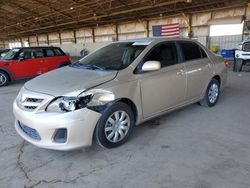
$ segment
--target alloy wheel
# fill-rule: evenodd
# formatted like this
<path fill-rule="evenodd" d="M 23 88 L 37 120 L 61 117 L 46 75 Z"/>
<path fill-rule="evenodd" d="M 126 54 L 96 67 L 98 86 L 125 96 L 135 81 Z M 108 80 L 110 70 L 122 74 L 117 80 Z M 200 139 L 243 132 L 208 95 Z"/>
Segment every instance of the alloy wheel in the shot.
<path fill-rule="evenodd" d="M 2 73 L 0 73 L 0 86 L 2 86 L 7 82 L 7 78 L 6 75 L 5 75 Z"/>
<path fill-rule="evenodd" d="M 219 86 L 217 84 L 213 83 L 210 87 L 208 92 L 208 96 L 209 102 L 213 104 L 214 103 L 215 103 L 218 97 L 219 93 Z"/>

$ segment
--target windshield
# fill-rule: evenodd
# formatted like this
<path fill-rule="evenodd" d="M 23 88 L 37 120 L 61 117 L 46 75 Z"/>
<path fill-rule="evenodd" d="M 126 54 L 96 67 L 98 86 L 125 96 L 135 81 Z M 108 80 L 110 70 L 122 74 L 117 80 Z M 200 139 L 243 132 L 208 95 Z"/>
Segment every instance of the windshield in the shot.
<path fill-rule="evenodd" d="M 11 60 L 15 59 L 20 50 L 21 49 L 13 49 L 9 51 L 0 59 L 5 60 Z"/>
<path fill-rule="evenodd" d="M 121 43 L 117 43 L 111 44 L 96 51 L 90 54 L 79 61 L 73 64 L 72 67 L 79 67 L 95 69 L 104 70 L 120 70 L 125 68 L 129 66 L 138 56 L 146 47 L 146 45 L 139 45 L 138 43 L 132 42 L 119 42 Z"/>

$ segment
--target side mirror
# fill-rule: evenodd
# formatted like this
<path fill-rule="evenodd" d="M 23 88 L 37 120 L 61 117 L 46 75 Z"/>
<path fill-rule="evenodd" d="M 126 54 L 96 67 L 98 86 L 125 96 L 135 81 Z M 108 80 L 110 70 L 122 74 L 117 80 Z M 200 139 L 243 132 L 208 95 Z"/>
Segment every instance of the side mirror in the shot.
<path fill-rule="evenodd" d="M 25 59 L 25 57 L 21 56 L 17 59 L 20 61 L 24 61 Z"/>
<path fill-rule="evenodd" d="M 142 67 L 142 71 L 147 72 L 160 70 L 161 66 L 161 63 L 158 61 L 148 61 L 144 63 Z"/>

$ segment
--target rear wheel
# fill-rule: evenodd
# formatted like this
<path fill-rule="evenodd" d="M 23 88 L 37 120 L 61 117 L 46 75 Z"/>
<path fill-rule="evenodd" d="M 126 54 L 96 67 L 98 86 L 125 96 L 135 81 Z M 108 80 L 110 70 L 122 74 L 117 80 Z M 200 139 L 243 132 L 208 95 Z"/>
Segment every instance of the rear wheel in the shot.
<path fill-rule="evenodd" d="M 236 62 L 235 68 L 236 72 L 241 72 L 242 70 L 243 64 L 243 60 L 236 60 L 235 64 Z"/>
<path fill-rule="evenodd" d="M 1 71 L 0 72 L 0 87 L 5 86 L 7 85 L 9 81 L 9 77 L 5 72 Z"/>
<path fill-rule="evenodd" d="M 96 127 L 95 132 L 95 137 L 99 145 L 106 148 L 112 148 L 117 147 L 121 145 L 127 141 L 133 129 L 135 123 L 134 116 L 134 115 L 130 107 L 124 103 L 120 102 L 117 102 L 104 112 L 99 121 Z"/>
<path fill-rule="evenodd" d="M 200 101 L 200 105 L 204 106 L 211 107 L 215 106 L 219 98 L 220 92 L 220 84 L 217 80 L 213 78 L 209 84 L 207 88 L 206 92 L 202 100 Z"/>

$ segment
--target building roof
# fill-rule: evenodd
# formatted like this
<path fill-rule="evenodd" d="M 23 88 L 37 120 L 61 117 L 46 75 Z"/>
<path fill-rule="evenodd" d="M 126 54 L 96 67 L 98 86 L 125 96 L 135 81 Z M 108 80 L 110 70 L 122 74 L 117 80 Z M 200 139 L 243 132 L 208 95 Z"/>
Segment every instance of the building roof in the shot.
<path fill-rule="evenodd" d="M 190 14 L 191 13 L 201 12 L 226 8 L 242 7 L 247 5 L 247 0 L 90 0 L 92 1 L 86 0 L 2 0 L 0 3 L 0 39 L 7 39 L 38 34 L 62 31 L 72 29 L 76 29 L 86 27 L 95 27 L 98 25 L 117 24 L 118 23 L 139 20 L 139 21 L 148 20 L 154 18 L 165 17 L 177 15 L 184 13 Z"/>

